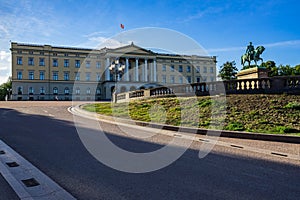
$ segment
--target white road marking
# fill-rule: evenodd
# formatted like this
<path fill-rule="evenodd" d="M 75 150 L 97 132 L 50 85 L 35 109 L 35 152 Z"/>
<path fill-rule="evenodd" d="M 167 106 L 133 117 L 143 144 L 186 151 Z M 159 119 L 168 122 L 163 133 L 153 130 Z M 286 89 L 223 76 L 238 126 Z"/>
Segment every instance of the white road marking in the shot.
<path fill-rule="evenodd" d="M 75 198 L 56 183 L 38 169 L 25 159 L 22 157 L 0 139 L 0 151 L 4 152 L 4 154 L 0 154 L 0 172 L 16 193 L 21 200 L 33 200 L 37 199 L 58 200 L 74 200 Z M 21 181 L 24 180 L 30 179 L 33 178 L 40 184 L 33 187 L 28 187 Z M 20 166 L 16 167 L 10 167 L 6 164 L 10 162 L 15 162 Z"/>

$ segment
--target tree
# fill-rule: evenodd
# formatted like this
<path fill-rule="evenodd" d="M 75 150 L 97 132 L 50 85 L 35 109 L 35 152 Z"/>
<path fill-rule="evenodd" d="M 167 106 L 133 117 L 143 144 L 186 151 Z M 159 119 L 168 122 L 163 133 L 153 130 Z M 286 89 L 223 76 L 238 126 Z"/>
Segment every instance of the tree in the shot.
<path fill-rule="evenodd" d="M 222 80 L 231 80 L 236 79 L 237 69 L 235 61 L 229 62 L 228 60 L 227 62 L 223 64 L 220 68 L 219 75 L 217 76 L 222 78 Z"/>
<path fill-rule="evenodd" d="M 279 65 L 278 70 L 279 68 L 279 75 L 284 76 L 286 76 L 295 75 L 294 68 L 289 65 Z"/>
<path fill-rule="evenodd" d="M 269 59 L 269 61 L 262 63 L 263 68 L 264 67 L 269 71 L 268 74 L 269 77 L 277 76 L 279 75 L 278 72 L 278 67 L 277 69 L 276 64 L 274 61 L 270 61 Z"/>
<path fill-rule="evenodd" d="M 7 97 L 11 94 L 12 84 L 11 77 L 10 77 L 7 82 L 0 85 L 0 100 L 2 100 L 2 101 L 6 99 L 6 95 Z"/>
<path fill-rule="evenodd" d="M 295 75 L 300 75 L 300 63 L 298 66 L 297 64 L 294 68 Z"/>

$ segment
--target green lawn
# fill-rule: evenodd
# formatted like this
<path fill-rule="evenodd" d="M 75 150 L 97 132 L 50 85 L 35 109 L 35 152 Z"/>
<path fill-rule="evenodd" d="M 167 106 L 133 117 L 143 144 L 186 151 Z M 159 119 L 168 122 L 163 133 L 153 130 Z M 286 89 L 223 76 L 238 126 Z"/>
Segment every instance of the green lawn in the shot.
<path fill-rule="evenodd" d="M 113 103 L 100 103 L 83 105 L 83 109 L 92 112 L 96 112 L 100 114 L 131 119 L 136 120 L 180 126 L 194 127 L 214 129 L 232 130 L 241 131 L 280 134 L 287 134 L 300 135 L 300 97 L 296 95 L 230 95 L 225 98 L 221 97 L 212 98 L 210 97 L 186 98 L 163 98 L 133 101 L 129 103 L 111 104 Z"/>

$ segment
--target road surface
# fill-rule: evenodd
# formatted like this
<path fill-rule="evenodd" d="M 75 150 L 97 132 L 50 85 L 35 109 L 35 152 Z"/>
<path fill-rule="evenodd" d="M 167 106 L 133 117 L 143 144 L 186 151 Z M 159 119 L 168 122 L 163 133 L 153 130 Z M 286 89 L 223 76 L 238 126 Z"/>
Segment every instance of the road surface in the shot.
<path fill-rule="evenodd" d="M 203 141 L 194 141 L 190 148 L 177 160 L 165 168 L 152 172 L 136 174 L 117 171 L 101 163 L 90 154 L 80 140 L 71 114 L 67 108 L 71 106 L 71 102 L 1 102 L 0 107 L 0 139 L 12 148 L 32 164 L 43 172 L 77 199 L 240 199 L 300 199 L 300 163 L 299 159 L 300 149 L 299 145 L 282 143 L 221 138 L 219 142 L 205 158 L 199 159 L 198 154 Z M 138 139 L 125 135 L 119 127 L 114 124 L 103 122 L 101 126 L 111 140 L 121 148 L 137 153 L 153 151 L 161 148 L 170 141 L 172 136 L 164 135 L 156 135 L 150 138 Z M 14 193 L 0 175 L 0 199 L 17 199 Z M 82 126 L 89 134 L 97 134 L 96 130 L 83 125 L 91 119 L 81 118 Z M 136 134 L 145 134 L 142 128 L 126 127 Z M 269 154 L 274 151 L 280 154 Z"/>

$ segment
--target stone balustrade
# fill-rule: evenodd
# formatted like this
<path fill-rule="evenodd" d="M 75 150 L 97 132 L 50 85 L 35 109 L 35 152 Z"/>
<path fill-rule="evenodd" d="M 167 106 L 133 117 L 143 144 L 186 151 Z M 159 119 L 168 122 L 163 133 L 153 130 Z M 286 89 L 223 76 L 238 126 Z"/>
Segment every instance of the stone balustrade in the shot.
<path fill-rule="evenodd" d="M 300 94 L 300 76 L 283 76 L 278 77 L 266 78 L 249 79 L 245 79 L 225 81 L 207 82 L 189 84 L 179 85 L 173 85 L 161 87 L 154 88 L 145 90 L 141 90 L 122 93 L 116 95 L 117 102 L 124 102 L 139 98 L 161 97 L 170 96 L 206 96 L 210 95 L 231 94 L 281 94 L 285 93 L 290 94 Z"/>

